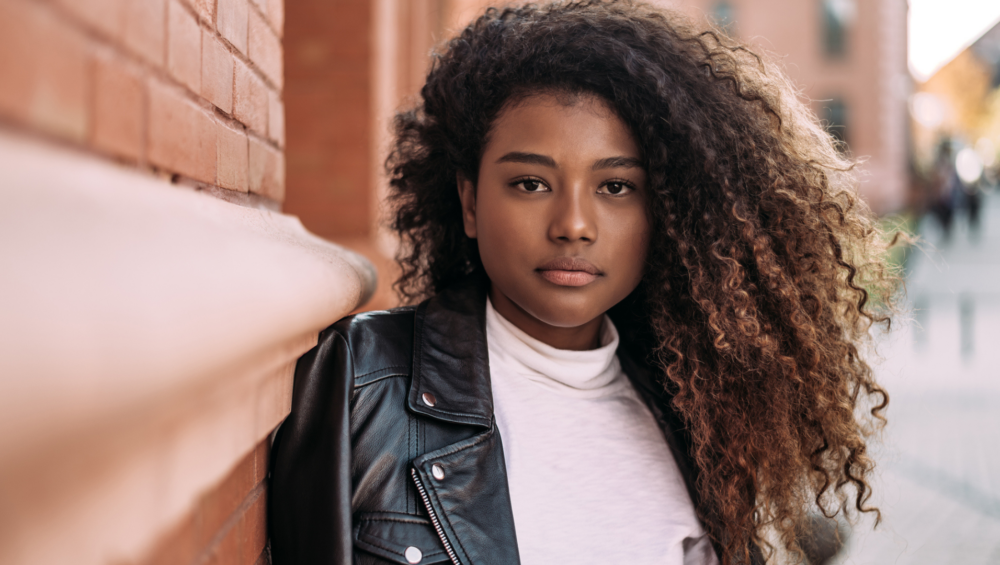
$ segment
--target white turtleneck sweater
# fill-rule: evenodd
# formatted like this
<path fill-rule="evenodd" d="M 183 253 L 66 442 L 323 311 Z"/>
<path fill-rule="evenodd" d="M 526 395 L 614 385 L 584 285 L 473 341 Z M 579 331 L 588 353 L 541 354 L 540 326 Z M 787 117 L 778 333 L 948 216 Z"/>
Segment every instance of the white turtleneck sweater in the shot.
<path fill-rule="evenodd" d="M 497 313 L 487 301 L 487 337 L 496 421 L 502 440 L 519 552 L 523 565 L 578 564 L 612 564 L 714 565 L 718 562 L 696 514 L 681 475 L 656 422 L 622 370 L 616 355 L 619 338 L 613 323 L 605 316 L 599 349 L 584 351 L 559 350 L 532 338 Z"/>

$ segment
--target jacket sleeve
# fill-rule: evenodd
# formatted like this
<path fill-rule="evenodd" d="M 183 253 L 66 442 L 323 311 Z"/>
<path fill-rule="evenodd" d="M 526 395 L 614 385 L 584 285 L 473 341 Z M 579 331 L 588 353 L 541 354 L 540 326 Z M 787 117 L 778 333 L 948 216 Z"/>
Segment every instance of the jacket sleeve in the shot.
<path fill-rule="evenodd" d="M 296 365 L 291 413 L 279 429 L 272 448 L 268 516 L 273 565 L 346 565 L 352 561 L 349 404 L 354 382 L 353 360 L 346 339 L 332 327 L 320 334 L 317 346 L 302 356 Z"/>

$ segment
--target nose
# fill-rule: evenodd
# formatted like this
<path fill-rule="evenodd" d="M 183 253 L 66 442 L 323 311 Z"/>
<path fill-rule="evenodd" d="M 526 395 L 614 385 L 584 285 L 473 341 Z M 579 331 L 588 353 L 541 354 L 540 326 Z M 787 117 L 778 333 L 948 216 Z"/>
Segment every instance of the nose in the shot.
<path fill-rule="evenodd" d="M 549 231 L 549 238 L 554 241 L 568 243 L 580 241 L 593 244 L 597 237 L 597 229 L 594 204 L 587 188 L 583 183 L 576 183 L 560 191 L 558 197 L 553 200 L 550 212 Z"/>

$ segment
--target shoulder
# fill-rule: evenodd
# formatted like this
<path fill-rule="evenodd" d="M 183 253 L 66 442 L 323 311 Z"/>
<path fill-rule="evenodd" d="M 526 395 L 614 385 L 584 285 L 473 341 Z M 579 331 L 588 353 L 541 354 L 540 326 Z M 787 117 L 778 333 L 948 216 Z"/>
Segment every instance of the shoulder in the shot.
<path fill-rule="evenodd" d="M 409 306 L 388 310 L 367 312 L 343 318 L 320 333 L 318 347 L 326 345 L 342 339 L 351 359 L 355 386 L 362 386 L 386 376 L 397 374 L 409 374 L 412 365 L 414 333 L 415 307 Z"/>

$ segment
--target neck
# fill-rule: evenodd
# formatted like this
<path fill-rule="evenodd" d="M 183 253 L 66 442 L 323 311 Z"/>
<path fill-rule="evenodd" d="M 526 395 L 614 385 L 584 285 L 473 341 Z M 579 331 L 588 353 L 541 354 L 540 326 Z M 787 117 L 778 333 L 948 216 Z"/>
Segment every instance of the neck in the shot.
<path fill-rule="evenodd" d="M 491 285 L 489 295 L 494 308 L 497 312 L 519 329 L 533 338 L 557 349 L 582 351 L 600 348 L 600 333 L 603 322 L 603 315 L 580 326 L 572 327 L 561 327 L 553 326 L 539 320 L 519 306 Z"/>

